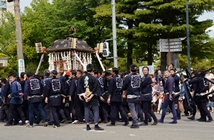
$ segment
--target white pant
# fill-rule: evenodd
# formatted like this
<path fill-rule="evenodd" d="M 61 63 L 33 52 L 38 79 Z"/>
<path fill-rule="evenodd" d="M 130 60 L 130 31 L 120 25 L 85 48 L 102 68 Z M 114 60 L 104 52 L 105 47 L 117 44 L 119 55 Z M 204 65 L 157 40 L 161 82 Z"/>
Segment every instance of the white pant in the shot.
<path fill-rule="evenodd" d="M 158 104 L 158 111 L 162 110 L 161 109 L 162 103 L 162 99 L 159 99 Z"/>

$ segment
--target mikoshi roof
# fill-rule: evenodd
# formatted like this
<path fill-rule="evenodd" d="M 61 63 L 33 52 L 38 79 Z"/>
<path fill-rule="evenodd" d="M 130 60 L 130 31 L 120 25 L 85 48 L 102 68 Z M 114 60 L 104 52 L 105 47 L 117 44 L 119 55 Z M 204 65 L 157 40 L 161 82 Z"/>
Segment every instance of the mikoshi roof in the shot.
<path fill-rule="evenodd" d="M 50 47 L 45 50 L 48 52 L 53 52 L 62 51 L 75 50 L 83 52 L 87 52 L 92 53 L 94 52 L 93 48 L 90 47 L 85 41 L 81 40 L 78 39 L 76 44 L 76 48 L 73 48 L 72 45 L 72 41 L 67 39 L 58 39 L 60 40 L 56 40 Z"/>

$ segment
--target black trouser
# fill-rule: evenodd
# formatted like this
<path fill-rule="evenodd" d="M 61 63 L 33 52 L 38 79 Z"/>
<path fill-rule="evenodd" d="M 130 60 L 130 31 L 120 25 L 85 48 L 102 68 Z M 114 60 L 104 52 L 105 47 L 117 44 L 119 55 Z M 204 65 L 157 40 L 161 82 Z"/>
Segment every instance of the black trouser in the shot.
<path fill-rule="evenodd" d="M 199 103 L 191 103 L 190 105 L 192 109 L 192 116 L 196 117 L 195 116 L 197 111 L 196 105 Z"/>
<path fill-rule="evenodd" d="M 73 101 L 69 101 L 67 100 L 63 108 L 65 116 L 67 120 L 73 120 L 71 119 L 75 120 L 76 119 L 75 115 L 76 117 L 76 113 L 74 107 L 75 107 Z M 70 114 L 70 113 L 72 113 L 72 119 Z"/>
<path fill-rule="evenodd" d="M 33 103 L 29 103 L 28 105 L 29 109 L 28 107 L 29 113 L 29 119 L 30 125 L 33 125 L 35 116 L 35 114 L 37 114 L 37 118 L 36 123 L 38 123 L 39 125 L 40 119 L 42 116 L 43 122 L 47 122 L 46 115 L 43 107 L 42 102 L 35 102 Z"/>
<path fill-rule="evenodd" d="M 189 115 L 189 110 L 192 114 L 193 112 L 193 107 L 195 106 L 191 105 L 195 103 L 190 104 L 190 105 L 189 107 L 188 102 L 186 98 L 183 100 L 184 113 L 185 115 Z"/>
<path fill-rule="evenodd" d="M 59 118 L 58 115 L 61 108 L 61 106 L 49 106 L 50 109 L 53 116 L 53 120 L 55 125 L 58 126 L 60 126 Z"/>
<path fill-rule="evenodd" d="M 206 118 L 207 116 L 209 120 L 212 120 L 212 116 L 211 115 L 207 108 L 207 102 L 205 101 L 201 101 L 198 105 L 200 111 L 201 117 L 202 120 L 206 120 Z"/>
<path fill-rule="evenodd" d="M 102 121 L 108 121 L 109 113 L 109 105 L 105 102 L 100 101 L 100 109 L 99 107 L 100 111 L 100 117 Z"/>
<path fill-rule="evenodd" d="M 5 120 L 7 118 L 6 109 L 6 104 L 2 103 L 0 110 L 0 120 L 1 122 Z"/>
<path fill-rule="evenodd" d="M 158 121 L 157 118 L 154 113 L 151 109 L 151 101 L 142 101 L 142 105 L 141 103 L 143 111 L 145 115 L 145 118 L 144 123 L 147 124 L 148 124 L 148 120 L 149 120 L 151 114 L 152 119 L 153 117 L 154 122 L 157 122 Z"/>
<path fill-rule="evenodd" d="M 143 110 L 141 106 L 142 106 L 141 103 L 137 103 L 139 104 L 136 104 L 136 110 L 138 117 L 141 122 L 145 120 L 145 116 L 143 112 Z"/>
<path fill-rule="evenodd" d="M 111 124 L 115 124 L 115 122 L 118 116 L 119 111 L 120 113 L 120 114 L 122 118 L 122 119 L 124 122 L 128 122 L 127 116 L 123 107 L 122 102 L 111 102 L 110 107 L 111 111 L 110 109 L 111 119 Z"/>
<path fill-rule="evenodd" d="M 70 113 L 72 113 L 72 121 L 73 121 L 77 119 L 76 110 L 76 106 L 73 100 L 70 104 Z"/>
<path fill-rule="evenodd" d="M 180 111 L 179 100 L 179 96 L 177 96 L 176 95 L 175 100 L 174 104 L 175 102 L 175 108 L 177 115 L 178 119 L 179 118 L 181 117 Z"/>
<path fill-rule="evenodd" d="M 82 100 L 81 102 L 78 98 L 77 100 L 78 100 L 75 105 L 76 107 L 76 116 L 78 121 L 83 122 L 84 116 L 84 104 Z"/>
<path fill-rule="evenodd" d="M 16 113 L 16 111 L 19 115 L 22 121 L 22 124 L 26 123 L 25 122 L 25 117 L 22 109 L 22 105 L 20 104 L 10 104 L 9 113 L 8 124 L 12 125 L 13 120 L 15 117 L 14 113 Z"/>
<path fill-rule="evenodd" d="M 50 112 L 49 109 L 50 111 L 49 106 L 48 104 L 45 104 L 44 109 L 46 114 L 46 118 L 49 122 L 50 120 Z"/>
<path fill-rule="evenodd" d="M 5 112 L 7 116 L 7 121 L 9 118 L 10 113 L 9 115 L 10 104 L 6 104 L 5 108 Z"/>
<path fill-rule="evenodd" d="M 28 105 L 28 100 L 23 100 L 23 107 L 22 105 L 23 112 L 27 121 L 29 118 Z"/>

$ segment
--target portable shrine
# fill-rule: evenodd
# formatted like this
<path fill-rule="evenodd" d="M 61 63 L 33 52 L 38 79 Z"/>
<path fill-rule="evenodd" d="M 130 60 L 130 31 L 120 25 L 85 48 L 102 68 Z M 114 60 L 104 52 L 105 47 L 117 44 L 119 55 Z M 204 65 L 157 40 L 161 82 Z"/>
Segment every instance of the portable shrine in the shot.
<path fill-rule="evenodd" d="M 61 72 L 73 70 L 78 70 L 78 69 L 86 71 L 86 65 L 92 63 L 92 53 L 95 53 L 94 49 L 89 46 L 85 41 L 75 38 L 66 38 L 68 39 L 64 39 L 56 40 L 49 48 L 45 49 L 49 56 L 48 63 L 49 61 L 49 70 L 51 71 L 55 69 L 56 70 L 59 72 Z"/>

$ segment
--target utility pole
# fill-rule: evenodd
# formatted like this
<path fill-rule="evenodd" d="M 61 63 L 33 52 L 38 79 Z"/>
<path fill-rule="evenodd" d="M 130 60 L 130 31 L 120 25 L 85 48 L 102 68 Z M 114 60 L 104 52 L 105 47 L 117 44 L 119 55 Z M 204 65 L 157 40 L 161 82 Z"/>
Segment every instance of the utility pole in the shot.
<path fill-rule="evenodd" d="M 186 0 L 186 29 L 187 43 L 187 51 L 188 63 L 188 67 L 189 71 L 191 67 L 190 62 L 190 36 L 189 33 L 190 35 L 189 30 L 189 13 L 188 8 L 189 10 L 189 6 L 188 3 L 189 5 L 189 0 Z"/>
<path fill-rule="evenodd" d="M 115 5 L 115 0 L 113 0 L 111 1 L 112 9 L 112 24 L 113 38 L 113 53 L 114 63 L 114 67 L 118 67 L 117 54 L 117 43 L 116 28 L 116 18 L 115 7 L 116 3 Z"/>
<path fill-rule="evenodd" d="M 20 11 L 20 1 L 18 0 L 14 0 L 14 6 L 15 18 L 16 34 L 17 51 L 18 65 L 18 73 L 20 77 L 21 72 L 25 72 L 25 66 L 23 52 L 22 36 L 21 20 Z"/>

